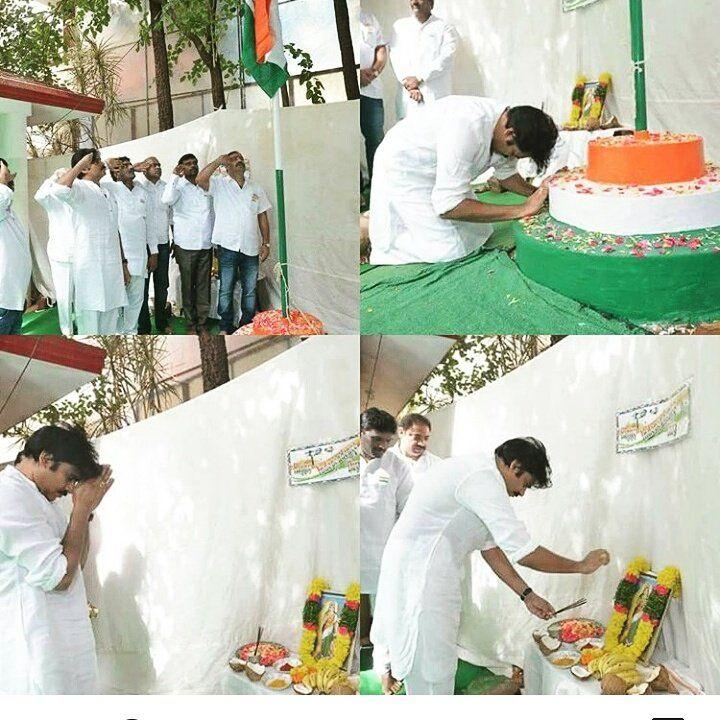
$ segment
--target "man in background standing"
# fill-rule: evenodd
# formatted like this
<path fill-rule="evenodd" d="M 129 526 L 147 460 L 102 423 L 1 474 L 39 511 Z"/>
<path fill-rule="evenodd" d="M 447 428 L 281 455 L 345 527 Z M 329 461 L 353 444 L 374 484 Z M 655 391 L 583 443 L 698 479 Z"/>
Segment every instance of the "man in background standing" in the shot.
<path fill-rule="evenodd" d="M 167 308 L 167 302 L 169 282 L 169 244 L 170 208 L 161 202 L 162 195 L 168 184 L 161 179 L 162 168 L 158 159 L 152 156 L 136 166 L 137 170 L 143 173 L 144 181 L 140 180 L 148 196 L 146 220 L 148 231 L 148 243 L 157 242 L 157 265 L 153 270 L 149 269 L 149 276 L 145 282 L 144 297 L 139 319 L 138 330 L 139 334 L 151 334 L 151 325 L 149 307 L 149 295 L 150 277 L 152 277 L 154 292 L 154 315 L 156 332 L 163 334 L 172 334 Z"/>
<path fill-rule="evenodd" d="M 189 153 L 180 157 L 170 182 L 164 190 L 161 201 L 173 211 L 173 253 L 180 270 L 183 313 L 187 322 L 189 335 L 207 332 L 206 324 L 210 309 L 210 292 L 212 261 L 212 236 L 213 220 L 212 201 L 210 195 L 196 183 L 199 167 L 197 158 Z"/>
<path fill-rule="evenodd" d="M 270 229 L 267 212 L 272 207 L 262 187 L 246 177 L 246 163 L 239 151 L 231 151 L 210 163 L 197 176 L 197 185 L 208 192 L 213 199 L 215 215 L 212 240 L 217 249 L 220 278 L 218 308 L 221 334 L 232 334 L 235 330 L 233 301 L 234 287 L 239 274 L 242 291 L 240 326 L 250 324 L 256 312 L 257 300 L 256 292 L 260 263 L 265 261 L 269 254 Z M 226 170 L 226 174 L 216 173 L 222 164 Z"/>
<path fill-rule="evenodd" d="M 4 159 L 0 158 L 0 334 L 20 334 L 22 326 L 22 318 L 32 270 L 32 263 L 28 235 L 12 207 L 14 195 L 14 177 Z"/>
<path fill-rule="evenodd" d="M 361 31 L 359 51 L 360 77 L 360 118 L 361 132 L 365 140 L 368 177 L 371 182 L 375 152 L 384 138 L 384 107 L 380 77 L 387 63 L 387 46 L 380 26 L 374 14 L 360 9 L 360 27 Z"/>
<path fill-rule="evenodd" d="M 56 198 L 51 191 L 51 187 L 60 177 L 66 173 L 68 169 L 59 169 L 43 182 L 33 198 L 46 210 L 48 221 L 48 238 L 47 251 L 50 265 L 61 332 L 67 337 L 72 337 L 73 331 L 74 289 L 73 266 L 74 236 L 70 206 Z"/>
<path fill-rule="evenodd" d="M 390 47 L 390 60 L 400 85 L 398 89 L 398 119 L 402 119 L 416 110 L 452 93 L 454 57 L 458 46 L 458 36 L 454 27 L 432 14 L 435 0 L 410 0 L 411 16 L 400 19 L 394 24 Z"/>
<path fill-rule="evenodd" d="M 427 450 L 432 430 L 431 422 L 423 415 L 415 413 L 411 413 L 404 416 L 401 420 L 398 427 L 398 442 L 388 449 L 401 460 L 410 471 L 414 482 L 437 462 L 442 459 Z"/>
<path fill-rule="evenodd" d="M 158 247 L 155 238 L 149 236 L 146 219 L 148 196 L 143 186 L 135 180 L 135 170 L 132 163 L 128 157 L 119 157 L 119 165 L 115 171 L 116 181 L 107 183 L 106 187 L 112 192 L 118 207 L 118 220 L 120 236 L 130 278 L 127 288 L 128 303 L 124 309 L 120 330 L 121 334 L 137 334 L 139 316 L 143 302 L 145 285 L 148 272 L 156 268 L 158 257 Z"/>

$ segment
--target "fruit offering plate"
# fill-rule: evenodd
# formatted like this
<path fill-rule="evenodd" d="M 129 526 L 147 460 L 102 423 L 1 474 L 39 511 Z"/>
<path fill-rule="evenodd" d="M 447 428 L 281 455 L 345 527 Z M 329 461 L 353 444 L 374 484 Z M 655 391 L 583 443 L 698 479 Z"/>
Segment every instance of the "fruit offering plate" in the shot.
<path fill-rule="evenodd" d="M 259 643 L 257 654 L 259 655 L 261 664 L 268 667 L 273 665 L 280 660 L 291 655 L 286 647 L 278 643 L 264 641 Z M 247 661 L 249 657 L 253 655 L 255 651 L 256 643 L 252 642 L 243 646 L 237 650 L 236 656 L 242 660 Z"/>
<path fill-rule="evenodd" d="M 584 639 L 591 638 L 601 638 L 605 632 L 605 627 L 600 623 L 594 620 L 587 618 L 576 618 L 553 622 L 546 629 L 547 633 L 552 637 L 560 640 L 565 643 L 572 644 Z"/>

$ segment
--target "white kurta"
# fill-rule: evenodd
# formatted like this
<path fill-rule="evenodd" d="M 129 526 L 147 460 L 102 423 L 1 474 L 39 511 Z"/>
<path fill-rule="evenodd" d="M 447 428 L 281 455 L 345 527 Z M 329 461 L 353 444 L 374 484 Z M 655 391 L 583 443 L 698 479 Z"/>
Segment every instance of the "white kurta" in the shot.
<path fill-rule="evenodd" d="M 52 194 L 51 189 L 55 181 L 55 176 L 45 179 L 33 198 L 45 209 L 48 219 L 48 238 L 47 251 L 49 260 L 64 263 L 71 262 L 73 257 L 74 243 L 74 235 L 71 210 L 69 206 Z"/>
<path fill-rule="evenodd" d="M 389 47 L 391 64 L 399 82 L 397 100 L 397 115 L 401 119 L 414 112 L 425 108 L 437 100 L 452 94 L 454 56 L 458 48 L 459 40 L 455 27 L 432 14 L 425 23 L 421 23 L 414 17 L 405 17 L 395 22 Z M 416 77 L 423 81 L 418 85 L 425 101 L 421 104 L 412 100 L 409 93 L 401 83 L 406 77 Z"/>
<path fill-rule="evenodd" d="M 8 186 L 0 183 L 0 309 L 22 311 L 24 307 L 32 270 L 32 263 L 28 236 L 19 219 L 11 207 L 14 193 Z"/>
<path fill-rule="evenodd" d="M 403 509 L 412 489 L 412 478 L 407 468 L 395 455 L 387 452 L 382 457 L 368 462 L 361 456 L 360 489 L 360 522 L 361 526 L 360 541 L 361 554 L 360 577 L 362 592 L 368 594 L 376 593 L 382 557 L 385 545 L 394 525 Z"/>
<path fill-rule="evenodd" d="M 64 591 L 53 591 L 67 571 L 67 560 L 62 551 L 61 541 L 69 521 L 55 503 L 48 502 L 33 483 L 13 466 L 9 466 L 0 472 L 0 619 L 0 694 L 97 694 L 98 678 L 94 639 L 88 613 L 84 581 L 80 571 L 76 574 L 70 587 Z"/>
<path fill-rule="evenodd" d="M 387 451 L 392 453 L 399 458 L 410 471 L 414 481 L 424 474 L 433 466 L 442 459 L 439 456 L 435 455 L 427 450 L 416 460 L 405 455 L 402 451 L 398 442 Z"/>
<path fill-rule="evenodd" d="M 161 199 L 167 184 L 161 179 L 154 183 L 142 178 L 139 180 L 148 195 L 147 219 L 148 237 L 151 244 L 153 241 L 158 245 L 167 244 L 169 241 L 169 229 L 172 214 L 169 207 L 162 203 Z"/>
<path fill-rule="evenodd" d="M 261 245 L 261 235 L 257 216 L 272 208 L 264 189 L 253 181 L 246 179 L 242 187 L 229 175 L 217 174 L 210 177 L 209 192 L 213 199 L 214 221 L 212 243 L 229 250 L 239 252 L 249 256 L 259 256 Z"/>
<path fill-rule="evenodd" d="M 361 9 L 359 14 L 360 32 L 358 56 L 360 69 L 371 69 L 375 64 L 377 48 L 387 45 L 379 23 L 374 15 Z M 382 99 L 382 81 L 378 76 L 369 84 L 360 88 L 360 94 L 366 97 L 374 99 Z"/>
<path fill-rule="evenodd" d="M 473 551 L 500 547 L 512 562 L 520 560 L 536 548 L 524 525 L 515 515 L 503 480 L 492 457 L 473 456 L 448 459 L 437 463 L 416 485 L 388 540 L 383 557 L 371 637 L 376 645 L 387 649 L 393 676 L 404 679 L 411 671 L 431 683 L 454 676 L 457 663 L 457 642 L 461 609 L 461 583 L 465 558 Z M 422 653 L 422 667 L 414 667 L 419 638 L 422 646 L 432 645 L 433 653 Z"/>
<path fill-rule="evenodd" d="M 89 180 L 76 179 L 70 188 L 53 182 L 50 193 L 70 206 L 75 239 L 73 262 L 75 289 L 75 306 L 78 311 L 104 312 L 125 306 L 127 301 L 122 268 L 122 259 L 118 234 L 117 209 L 115 202 L 104 188 Z"/>
<path fill-rule="evenodd" d="M 212 247 L 213 212 L 211 195 L 198 186 L 191 183 L 186 179 L 173 174 L 170 182 L 165 189 L 161 198 L 162 203 L 171 208 L 173 215 L 173 237 L 174 243 L 184 250 L 206 250 Z"/>
<path fill-rule="evenodd" d="M 158 244 L 154 237 L 149 237 L 147 221 L 148 204 L 148 194 L 144 187 L 135 181 L 131 191 L 124 183 L 111 181 L 101 183 L 102 187 L 110 192 L 115 200 L 118 210 L 118 225 L 124 254 L 131 276 L 147 277 L 147 271 L 148 249 L 152 255 L 158 253 Z"/>
<path fill-rule="evenodd" d="M 517 173 L 517 161 L 492 152 L 493 130 L 508 105 L 492 99 L 464 96 L 450 96 L 436 102 L 421 115 L 414 115 L 399 123 L 386 135 L 376 154 L 370 208 L 371 264 L 393 264 L 446 262 L 464 257 L 481 247 L 492 234 L 493 224 L 444 220 L 441 215 L 455 208 L 465 199 L 474 199 L 471 183 L 485 171 L 495 167 L 497 178 L 506 179 Z"/>

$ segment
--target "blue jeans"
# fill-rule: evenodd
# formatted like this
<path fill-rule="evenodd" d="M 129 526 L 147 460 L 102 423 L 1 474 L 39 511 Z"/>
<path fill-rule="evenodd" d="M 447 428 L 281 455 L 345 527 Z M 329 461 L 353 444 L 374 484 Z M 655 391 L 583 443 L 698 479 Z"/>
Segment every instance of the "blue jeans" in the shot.
<path fill-rule="evenodd" d="M 382 99 L 370 98 L 361 95 L 360 102 L 360 125 L 362 134 L 365 139 L 367 164 L 370 179 L 372 179 L 374 157 L 377 149 L 381 143 L 384 137 L 384 107 Z"/>
<path fill-rule="evenodd" d="M 218 305 L 218 313 L 220 317 L 220 330 L 230 333 L 235 330 L 234 321 L 233 294 L 236 281 L 239 277 L 242 289 L 241 300 L 241 326 L 251 323 L 256 312 L 256 289 L 259 272 L 259 256 L 250 256 L 238 251 L 234 251 L 218 246 L 217 251 L 219 266 L 220 283 Z"/>
<path fill-rule="evenodd" d="M 0 335 L 17 335 L 21 333 L 23 311 L 0 308 Z"/>

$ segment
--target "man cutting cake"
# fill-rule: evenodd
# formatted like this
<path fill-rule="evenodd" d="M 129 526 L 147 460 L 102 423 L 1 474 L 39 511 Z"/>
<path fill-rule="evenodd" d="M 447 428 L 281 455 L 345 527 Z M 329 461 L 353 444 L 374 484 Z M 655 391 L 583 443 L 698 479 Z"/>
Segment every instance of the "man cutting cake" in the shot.
<path fill-rule="evenodd" d="M 551 472 L 544 445 L 534 438 L 515 438 L 500 444 L 493 457 L 477 456 L 453 458 L 438 462 L 414 488 L 386 543 L 381 565 L 371 637 L 375 647 L 375 669 L 383 678 L 383 686 L 389 693 L 398 686 L 396 680 L 404 680 L 408 694 L 453 694 L 458 659 L 457 644 L 461 616 L 463 567 L 468 554 L 478 550 L 500 580 L 514 592 L 530 613 L 546 620 L 556 614 L 551 604 L 535 593 L 514 568 L 513 563 L 545 573 L 593 573 L 610 560 L 606 550 L 592 550 L 581 560 L 574 560 L 555 554 L 532 539 L 522 522 L 516 517 L 510 502 L 510 497 L 522 497 L 528 489 L 549 487 Z"/>
<path fill-rule="evenodd" d="M 397 124 L 387 135 L 376 153 L 370 209 L 371 264 L 382 265 L 446 262 L 462 258 L 481 247 L 493 232 L 493 222 L 518 219 L 538 213 L 544 205 L 548 194 L 547 183 L 536 189 L 519 175 L 516 165 L 519 158 L 532 158 L 541 172 L 546 167 L 558 138 L 558 131 L 552 119 L 540 110 L 529 106 L 512 107 L 493 99 L 464 96 L 449 96 L 436 101 L 422 113 L 416 113 Z M 513 206 L 493 205 L 474 199 L 471 182 L 492 167 L 503 189 L 528 197 L 524 204 Z"/>

